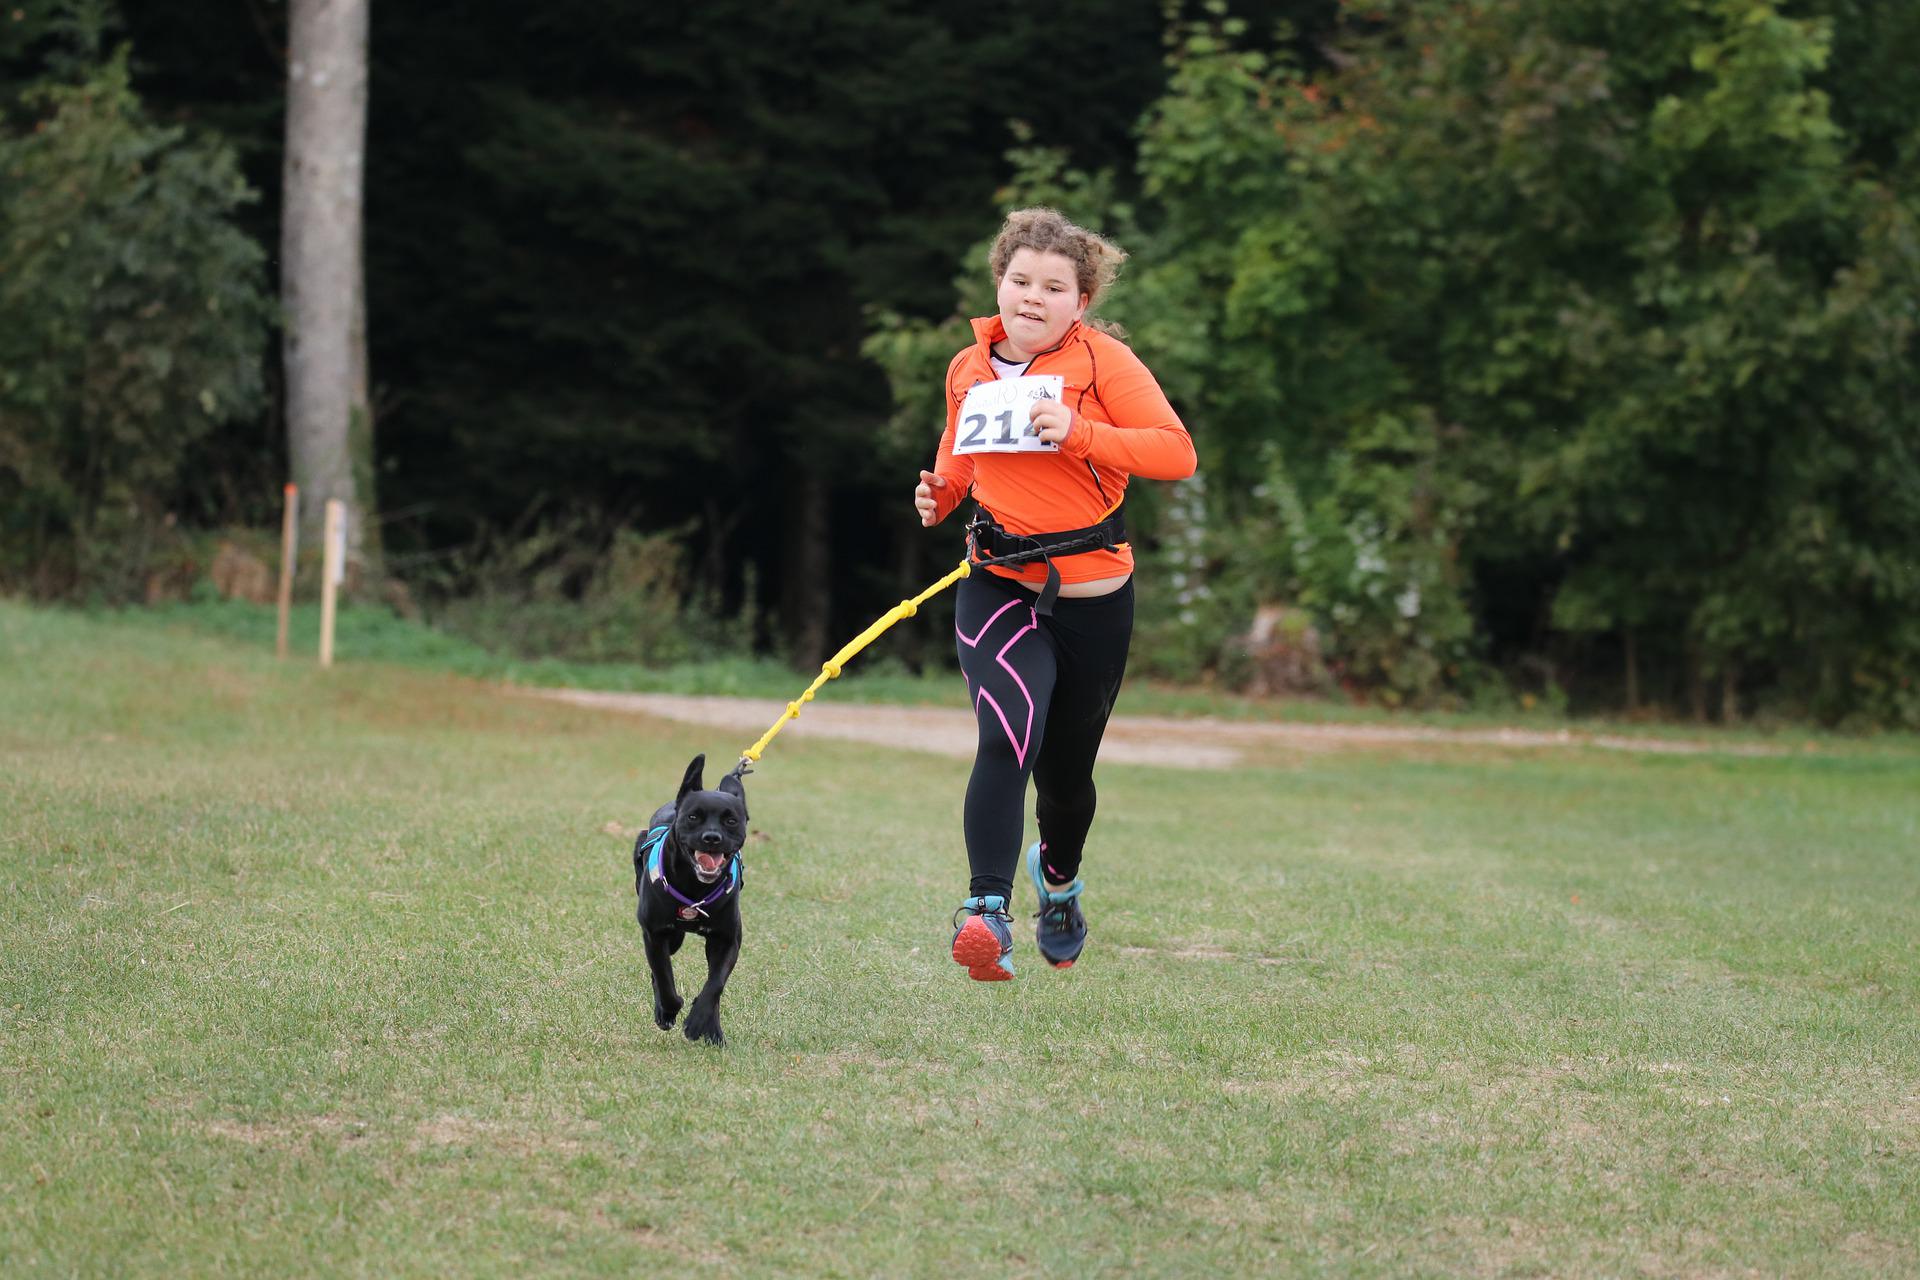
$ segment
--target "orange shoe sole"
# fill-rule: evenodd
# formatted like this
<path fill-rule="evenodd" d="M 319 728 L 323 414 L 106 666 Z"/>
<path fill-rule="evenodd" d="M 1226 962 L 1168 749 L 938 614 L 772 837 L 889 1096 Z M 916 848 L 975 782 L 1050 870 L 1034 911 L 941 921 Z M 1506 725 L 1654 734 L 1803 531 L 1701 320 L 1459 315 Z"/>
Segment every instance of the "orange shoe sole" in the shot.
<path fill-rule="evenodd" d="M 984 922 L 977 917 L 968 920 L 957 933 L 953 941 L 952 956 L 955 962 L 967 967 L 969 977 L 981 981 L 1007 980 L 1015 976 L 999 964 L 1002 953 L 999 941 Z"/>

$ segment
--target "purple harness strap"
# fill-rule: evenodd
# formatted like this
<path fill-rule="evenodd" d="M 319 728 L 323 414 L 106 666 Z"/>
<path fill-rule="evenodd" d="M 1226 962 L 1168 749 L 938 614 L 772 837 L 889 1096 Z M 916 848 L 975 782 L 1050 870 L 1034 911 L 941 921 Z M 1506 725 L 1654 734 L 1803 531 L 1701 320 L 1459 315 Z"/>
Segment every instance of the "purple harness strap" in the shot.
<path fill-rule="evenodd" d="M 728 878 L 702 899 L 696 901 L 684 895 L 665 878 L 661 866 L 661 852 L 670 827 L 662 826 L 649 831 L 647 870 L 648 878 L 659 885 L 684 906 L 677 914 L 684 920 L 708 915 L 705 908 L 725 897 L 738 887 L 739 878 L 737 854 L 730 868 Z"/>

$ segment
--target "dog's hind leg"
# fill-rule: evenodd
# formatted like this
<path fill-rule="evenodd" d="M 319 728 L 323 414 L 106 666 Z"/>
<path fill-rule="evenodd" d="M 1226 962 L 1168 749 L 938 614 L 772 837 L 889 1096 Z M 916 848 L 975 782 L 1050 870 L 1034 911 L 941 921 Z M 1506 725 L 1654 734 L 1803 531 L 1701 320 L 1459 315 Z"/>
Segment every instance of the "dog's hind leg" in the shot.
<path fill-rule="evenodd" d="M 709 968 L 707 980 L 694 1000 L 685 1025 L 684 1033 L 688 1039 L 719 1045 L 724 1042 L 717 1009 L 718 1002 L 737 960 L 740 948 L 740 937 L 736 934 L 731 937 L 710 934 L 706 939 L 706 951 Z"/>
<path fill-rule="evenodd" d="M 661 1030 L 672 1030 L 684 1003 L 676 989 L 670 953 L 675 949 L 667 939 L 647 931 L 643 935 L 644 950 L 651 974 L 654 999 L 654 1019 Z"/>

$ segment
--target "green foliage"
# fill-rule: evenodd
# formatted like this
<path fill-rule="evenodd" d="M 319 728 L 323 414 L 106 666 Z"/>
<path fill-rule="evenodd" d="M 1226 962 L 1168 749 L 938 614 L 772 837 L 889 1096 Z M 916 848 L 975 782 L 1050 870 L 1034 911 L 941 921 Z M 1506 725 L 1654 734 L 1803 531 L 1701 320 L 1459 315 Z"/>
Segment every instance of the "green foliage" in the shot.
<path fill-rule="evenodd" d="M 1287 478 L 1275 462 L 1269 483 L 1296 563 L 1288 595 L 1328 623 L 1327 641 L 1336 674 L 1348 685 L 1377 690 L 1388 704 L 1432 701 L 1473 657 L 1474 624 L 1462 595 L 1455 552 L 1479 496 L 1472 483 L 1443 469 L 1442 432 L 1430 416 L 1409 423 L 1386 413 L 1356 432 L 1347 449 L 1335 456 L 1326 490 L 1306 506 L 1287 490 Z"/>
<path fill-rule="evenodd" d="M 264 253 L 230 223 L 234 210 L 251 198 L 228 146 L 150 124 L 131 88 L 125 48 L 72 81 L 48 78 L 22 94 L 21 113 L 0 130 L 0 456 L 0 582 L 56 594 L 80 591 L 117 599 L 137 593 L 153 538 L 189 477 L 182 472 L 191 447 L 224 422 L 258 413 L 265 406 L 262 355 L 273 312 L 262 283 Z"/>
<path fill-rule="evenodd" d="M 834 563 L 835 633 L 865 621 L 915 566 L 899 546 L 904 485 L 939 430 L 938 373 L 990 295 L 974 248 L 953 288 L 954 251 L 991 231 L 996 182 L 1004 205 L 1043 200 L 1113 234 L 1136 255 L 1110 305 L 1194 429 L 1206 481 L 1167 502 L 1145 485 L 1128 516 L 1184 578 L 1144 600 L 1143 668 L 1232 679 L 1234 635 L 1263 602 L 1312 609 L 1335 667 L 1355 688 L 1397 703 L 1451 700 L 1486 668 L 1551 664 L 1605 699 L 1630 642 L 1647 696 L 1671 706 L 1717 684 L 1731 709 L 1920 723 L 1920 450 L 1915 449 L 1915 305 L 1920 292 L 1920 5 L 1861 0 L 1392 0 L 1335 10 L 1330 0 L 1206 5 L 1212 20 L 1181 26 L 1163 68 L 1154 7 L 1074 0 L 988 22 L 956 3 L 712 4 L 687 11 L 572 1 L 496 12 L 427 1 L 376 8 L 368 259 L 387 495 L 414 512 L 401 548 L 456 545 L 550 491 L 639 527 L 677 529 L 728 603 L 770 593 L 738 570 L 756 562 L 792 597 Z M 234 153 L 152 121 L 220 120 L 266 189 L 278 171 L 280 6 L 228 23 L 161 0 L 127 8 L 146 111 L 118 59 L 99 55 L 111 0 L 57 0 L 0 13 L 0 583 L 124 597 L 152 572 L 155 523 L 209 509 L 205 485 L 268 491 L 273 450 L 235 432 L 262 407 L 268 309 L 258 284 L 273 211 L 247 203 Z M 578 567 L 542 606 L 557 620 L 593 577 Z M 1014 114 L 1032 121 L 1008 161 L 997 142 Z M 1034 49 L 1068 60 L 1073 75 L 1035 75 Z M 1266 19 L 1285 14 L 1314 35 L 1267 38 Z M 516 598 L 505 589 L 489 634 L 507 635 Z"/>
<path fill-rule="evenodd" d="M 963 311 L 938 322 L 905 317 L 894 311 L 876 309 L 870 317 L 872 329 L 862 345 L 862 353 L 885 371 L 892 396 L 892 412 L 875 438 L 886 455 L 896 461 L 903 483 L 918 468 L 931 469 L 947 412 L 944 390 L 946 370 L 955 353 L 972 341 L 972 334 Z"/>
<path fill-rule="evenodd" d="M 1236 684 L 1243 674 L 1239 637 L 1260 604 L 1288 600 L 1316 617 L 1331 680 L 1354 692 L 1371 692 L 1388 705 L 1453 703 L 1447 691 L 1467 689 L 1462 673 L 1478 673 L 1476 629 L 1459 581 L 1455 549 L 1479 496 L 1470 484 L 1433 466 L 1441 451 L 1435 424 L 1382 418 L 1332 459 L 1326 489 L 1310 500 L 1303 496 L 1275 442 L 1257 446 L 1251 488 L 1233 493 L 1231 515 L 1210 519 L 1202 476 L 1187 486 L 1199 502 L 1176 502 L 1159 557 L 1175 598 L 1170 618 L 1150 611 L 1144 667 L 1172 678 L 1193 679 L 1211 671 Z"/>
<path fill-rule="evenodd" d="M 1232 540 L 1232 551 L 1254 551 L 1274 544 L 1262 539 L 1259 548 L 1249 548 L 1230 536 L 1242 526 L 1217 527 L 1209 521 L 1207 474 L 1203 471 L 1175 484 L 1161 520 L 1159 544 L 1147 558 L 1157 564 L 1164 587 L 1140 594 L 1136 608 L 1135 638 L 1129 662 L 1134 673 L 1189 685 L 1235 680 L 1239 676 L 1238 652 L 1222 640 L 1251 609 L 1249 602 L 1228 594 L 1207 570 Z M 1244 583 L 1247 578 L 1236 576 L 1228 584 Z M 1137 557 L 1143 548 L 1136 542 Z"/>
<path fill-rule="evenodd" d="M 872 307 L 862 353 L 886 372 L 894 408 L 882 435 L 887 453 L 907 475 L 911 466 L 930 467 L 947 416 L 944 375 L 956 352 L 975 341 L 968 319 L 997 313 L 996 286 L 989 273 L 989 252 L 1000 225 L 996 220 L 986 236 L 966 248 L 952 283 L 955 310 L 937 319 L 911 318 L 887 307 Z M 1000 216 L 1031 204 L 1057 208 L 1071 219 L 1116 238 L 1124 248 L 1134 227 L 1132 207 L 1116 196 L 1116 177 L 1110 169 L 1091 174 L 1072 167 L 1064 149 L 1036 144 L 1031 127 L 1016 122 L 1012 131 L 1017 144 L 1006 153 L 1014 175 L 995 197 Z M 1124 274 L 1102 299 L 1099 316 L 1124 311 L 1127 292 Z"/>
<path fill-rule="evenodd" d="M 644 534 L 620 527 L 604 534 L 596 521 L 574 517 L 551 520 L 526 533 L 485 539 L 441 571 L 441 602 L 432 610 L 437 625 L 496 654 L 522 659 L 549 658 L 564 662 L 628 662 L 657 665 L 752 652 L 755 623 L 750 607 L 737 618 L 721 618 L 713 596 L 694 589 L 687 572 L 684 552 L 675 533 Z"/>
<path fill-rule="evenodd" d="M 1818 711 L 1914 723 L 1920 581 L 1920 454 L 1913 449 L 1916 183 L 1911 165 L 1875 166 L 1844 128 L 1832 94 L 1878 91 L 1831 68 L 1832 24 L 1761 0 L 1692 0 L 1683 6 L 1495 0 L 1464 6 L 1406 0 L 1345 33 L 1343 67 L 1312 77 L 1281 59 L 1237 47 L 1232 23 L 1192 31 L 1177 54 L 1171 92 L 1147 119 L 1140 167 L 1160 212 L 1140 291 L 1154 302 L 1136 329 L 1172 390 L 1200 405 L 1202 465 L 1228 478 L 1214 493 L 1223 519 L 1238 518 L 1261 445 L 1278 447 L 1297 486 L 1315 554 L 1240 596 L 1287 592 L 1334 624 L 1336 656 L 1354 676 L 1391 697 L 1429 697 L 1467 652 L 1474 608 L 1486 643 L 1511 655 L 1539 638 L 1485 633 L 1489 608 L 1550 617 L 1565 635 L 1640 632 L 1666 668 Z M 1534 609 L 1487 598 L 1493 582 L 1520 579 L 1542 594 Z M 1396 622 L 1385 602 L 1417 588 L 1421 612 Z M 1245 555 L 1220 567 L 1227 579 L 1275 571 Z"/>

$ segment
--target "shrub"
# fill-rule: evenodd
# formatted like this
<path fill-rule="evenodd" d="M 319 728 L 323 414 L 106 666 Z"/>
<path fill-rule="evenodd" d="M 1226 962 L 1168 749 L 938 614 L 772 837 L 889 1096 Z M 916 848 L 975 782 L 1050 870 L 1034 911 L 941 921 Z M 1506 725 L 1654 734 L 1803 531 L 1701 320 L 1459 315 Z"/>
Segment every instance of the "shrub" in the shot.
<path fill-rule="evenodd" d="M 529 532 L 482 537 L 425 583 L 433 622 L 498 654 L 595 662 L 625 661 L 656 665 L 751 652 L 755 626 L 750 583 L 740 616 L 722 618 L 720 602 L 689 590 L 684 550 L 674 532 L 643 533 L 619 526 L 609 531 L 593 516 L 574 516 L 545 521 Z"/>
<path fill-rule="evenodd" d="M 0 130 L 0 413 L 0 584 L 41 594 L 128 600 L 140 595 L 167 516 L 190 477 L 181 465 L 189 448 L 221 423 L 259 413 L 265 405 L 262 358 L 273 310 L 263 283 L 265 254 L 229 220 L 237 207 L 252 199 L 230 146 L 149 124 L 130 85 L 125 48 L 71 81 L 48 79 L 22 95 L 28 117 Z"/>

